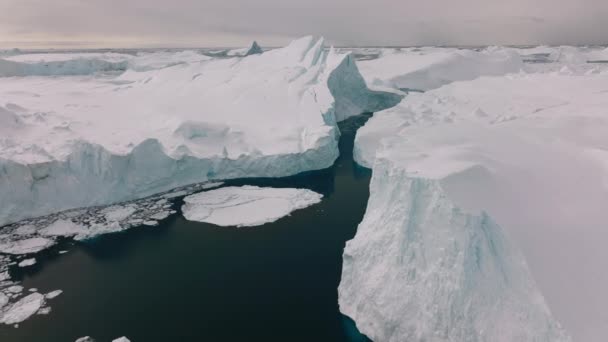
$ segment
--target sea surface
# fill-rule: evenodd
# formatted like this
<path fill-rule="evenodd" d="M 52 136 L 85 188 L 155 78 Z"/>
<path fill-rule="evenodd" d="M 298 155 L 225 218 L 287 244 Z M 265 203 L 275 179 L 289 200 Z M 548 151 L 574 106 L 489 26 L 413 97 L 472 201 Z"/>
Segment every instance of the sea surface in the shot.
<path fill-rule="evenodd" d="M 0 325 L 0 342 L 58 341 L 75 341 L 78 337 L 90 336 L 102 342 L 126 335 L 132 342 L 177 341 L 368 341 L 357 330 L 353 322 L 339 313 L 337 288 L 340 280 L 343 249 L 346 241 L 354 237 L 358 223 L 362 220 L 369 195 L 371 171 L 354 164 L 352 151 L 356 131 L 371 115 L 361 115 L 341 123 L 340 157 L 331 168 L 290 177 L 274 179 L 244 179 L 227 181 L 225 186 L 246 185 L 307 188 L 325 195 L 321 203 L 296 212 L 276 222 L 257 227 L 229 228 L 184 220 L 179 210 L 181 198 L 173 206 L 179 212 L 155 227 L 135 228 L 125 232 L 108 235 L 82 243 L 66 242 L 37 256 L 38 264 L 12 273 L 26 289 L 37 288 L 42 294 L 58 288 L 65 292 L 50 302 L 53 311 L 48 315 L 36 315 L 16 327 Z M 69 253 L 59 254 L 64 248 Z"/>

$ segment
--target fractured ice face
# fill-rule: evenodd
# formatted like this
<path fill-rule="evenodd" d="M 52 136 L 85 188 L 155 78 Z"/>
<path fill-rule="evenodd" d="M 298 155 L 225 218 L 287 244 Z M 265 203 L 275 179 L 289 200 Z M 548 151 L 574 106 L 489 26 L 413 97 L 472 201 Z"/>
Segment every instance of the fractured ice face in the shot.
<path fill-rule="evenodd" d="M 486 211 L 522 249 L 536 281 L 554 315 L 577 341 L 603 341 L 608 301 L 604 289 L 608 287 L 608 273 L 596 271 L 604 268 L 607 255 L 604 242 L 608 236 L 605 223 L 608 219 L 604 204 L 608 202 L 607 134 L 608 74 L 577 75 L 535 72 L 504 77 L 488 77 L 466 82 L 454 83 L 423 94 L 412 94 L 396 107 L 376 114 L 358 132 L 355 144 L 355 160 L 372 168 L 380 159 L 389 160 L 409 177 L 438 180 L 451 201 L 459 207 L 471 212 Z"/>
<path fill-rule="evenodd" d="M 191 221 L 205 222 L 221 226 L 235 226 L 239 227 L 250 226 L 256 226 L 275 221 L 287 215 L 296 210 L 304 208 L 320 202 L 322 195 L 307 189 L 275 188 L 262 188 L 254 186 L 245 186 L 241 187 L 227 187 L 188 196 L 184 200 L 185 204 L 182 208 L 184 217 Z"/>

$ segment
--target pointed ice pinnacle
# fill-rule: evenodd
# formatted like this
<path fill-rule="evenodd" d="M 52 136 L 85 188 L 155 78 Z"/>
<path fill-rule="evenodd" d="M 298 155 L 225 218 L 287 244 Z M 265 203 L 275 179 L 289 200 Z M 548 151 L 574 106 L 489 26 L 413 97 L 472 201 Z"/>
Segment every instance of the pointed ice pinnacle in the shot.
<path fill-rule="evenodd" d="M 260 47 L 256 41 L 255 40 L 252 44 L 252 45 L 248 51 L 245 56 L 248 56 L 256 54 L 262 54 L 263 52 L 262 48 Z"/>

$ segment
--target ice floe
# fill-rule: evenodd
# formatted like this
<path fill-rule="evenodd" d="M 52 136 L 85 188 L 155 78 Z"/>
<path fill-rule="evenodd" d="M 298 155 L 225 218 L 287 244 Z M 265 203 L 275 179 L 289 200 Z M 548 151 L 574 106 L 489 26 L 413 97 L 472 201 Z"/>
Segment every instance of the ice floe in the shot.
<path fill-rule="evenodd" d="M 16 324 L 22 322 L 27 319 L 31 316 L 35 314 L 45 303 L 45 299 L 43 295 L 39 293 L 33 293 L 24 297 L 10 306 L 9 308 L 4 311 L 0 317 L 0 323 L 9 324 Z"/>
<path fill-rule="evenodd" d="M 185 218 L 191 221 L 205 222 L 221 226 L 256 226 L 275 221 L 287 215 L 296 210 L 304 208 L 320 202 L 323 196 L 310 190 L 304 189 L 280 188 L 264 188 L 253 186 L 244 186 L 242 187 L 227 187 L 192 195 L 185 197 L 182 211 Z"/>
<path fill-rule="evenodd" d="M 37 263 L 35 258 L 28 258 L 30 259 L 25 259 L 18 263 L 18 266 L 21 267 L 26 267 L 31 266 Z"/>

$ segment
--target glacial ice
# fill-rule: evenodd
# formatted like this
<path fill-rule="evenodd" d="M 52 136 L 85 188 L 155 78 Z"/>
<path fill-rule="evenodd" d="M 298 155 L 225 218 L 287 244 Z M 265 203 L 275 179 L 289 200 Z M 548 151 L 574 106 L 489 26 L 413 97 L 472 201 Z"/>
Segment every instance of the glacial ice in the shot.
<path fill-rule="evenodd" d="M 124 336 L 113 340 L 112 342 L 130 342 L 130 340 Z"/>
<path fill-rule="evenodd" d="M 481 76 L 500 75 L 519 72 L 524 66 L 520 56 L 516 53 L 506 49 L 477 51 L 469 50 L 461 50 L 450 48 L 417 48 L 415 49 L 401 49 L 397 51 L 386 49 L 382 50 L 382 54 L 377 58 L 358 62 L 359 68 L 369 86 L 393 88 L 403 90 L 418 90 L 423 91 L 438 88 L 443 85 L 458 81 L 472 80 Z"/>
<path fill-rule="evenodd" d="M 95 342 L 95 340 L 89 336 L 83 336 L 85 337 L 81 337 L 75 340 L 77 341 L 74 342 Z"/>
<path fill-rule="evenodd" d="M 444 191 L 439 181 L 411 176 L 405 168 L 389 159 L 376 159 L 370 189 L 371 194 L 365 216 L 354 239 L 348 242 L 345 249 L 342 277 L 339 289 L 340 311 L 354 319 L 360 331 L 375 341 L 483 341 L 502 342 L 521 341 L 556 342 L 569 340 L 560 326 L 553 318 L 527 267 L 523 257 L 504 234 L 501 228 L 486 214 L 470 214 L 455 205 Z"/>
<path fill-rule="evenodd" d="M 401 99 L 400 95 L 368 89 L 351 56 L 324 49 L 323 40 L 307 37 L 293 42 L 287 47 L 244 58 L 211 59 L 145 71 L 128 68 L 122 74 L 106 76 L 18 77 L 0 78 L 0 120 L 12 123 L 9 129 L 0 129 L 0 225 L 76 207 L 103 205 L 140 198 L 181 186 L 211 179 L 246 177 L 279 177 L 330 166 L 338 155 L 336 121 L 358 114 L 390 107 Z M 90 59 L 81 58 L 52 61 L 59 63 Z"/>
<path fill-rule="evenodd" d="M 413 179 L 431 179 L 439 182 L 443 191 L 452 203 L 463 210 L 473 213 L 483 210 L 507 232 L 526 257 L 529 267 L 553 314 L 575 340 L 599 342 L 605 339 L 608 299 L 604 289 L 608 287 L 608 273 L 600 272 L 608 255 L 604 242 L 608 237 L 605 223 L 608 219 L 604 204 L 608 202 L 608 146 L 606 109 L 608 105 L 608 72 L 581 74 L 573 68 L 574 73 L 565 73 L 548 68 L 502 77 L 485 77 L 466 82 L 453 83 L 423 94 L 411 94 L 396 107 L 377 113 L 358 132 L 355 142 L 355 159 L 361 164 L 375 169 L 379 159 L 390 160 L 396 169 Z M 369 288 L 362 288 L 360 297 L 371 293 Z M 387 209 L 387 215 L 397 209 Z"/>
<path fill-rule="evenodd" d="M 254 186 L 245 186 L 241 187 L 227 187 L 195 194 L 184 198 L 185 203 L 182 208 L 183 216 L 190 221 L 206 222 L 221 226 L 235 226 L 240 227 L 261 225 L 278 220 L 296 210 L 305 208 L 321 201 L 322 195 L 307 189 L 275 188 L 262 188 Z"/>
<path fill-rule="evenodd" d="M 226 56 L 235 57 L 244 57 L 263 53 L 263 51 L 256 41 L 255 40 L 249 48 L 242 48 L 229 50 L 226 52 Z"/>

